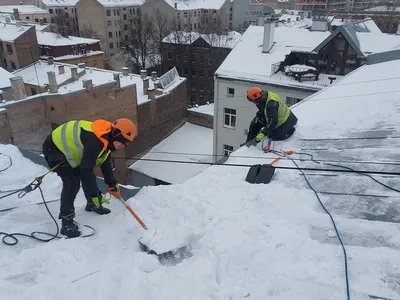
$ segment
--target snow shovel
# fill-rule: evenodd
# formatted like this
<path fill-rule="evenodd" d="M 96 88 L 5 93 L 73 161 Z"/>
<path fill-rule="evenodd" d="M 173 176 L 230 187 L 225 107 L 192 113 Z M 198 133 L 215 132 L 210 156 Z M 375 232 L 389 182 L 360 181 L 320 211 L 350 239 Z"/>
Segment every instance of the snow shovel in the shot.
<path fill-rule="evenodd" d="M 174 249 L 170 248 L 167 250 L 157 251 L 150 249 L 150 247 L 143 242 L 141 242 L 142 236 L 138 241 L 142 251 L 152 255 L 156 255 L 158 257 L 159 261 L 163 263 L 168 263 L 166 262 L 172 263 L 180 261 L 191 256 L 190 249 L 186 246 L 182 246 Z M 147 232 L 149 229 L 145 224 L 133 210 L 126 202 L 122 197 L 117 198 L 137 221 Z M 152 238 L 155 234 L 155 231 L 152 235 Z"/>

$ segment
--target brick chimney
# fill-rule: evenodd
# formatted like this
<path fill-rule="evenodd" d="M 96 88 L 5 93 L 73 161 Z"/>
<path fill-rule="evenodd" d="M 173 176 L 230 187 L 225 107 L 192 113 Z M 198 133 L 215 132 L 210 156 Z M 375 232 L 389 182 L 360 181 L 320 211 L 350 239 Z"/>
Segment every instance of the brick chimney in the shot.
<path fill-rule="evenodd" d="M 14 100 L 19 100 L 27 98 L 24 82 L 22 77 L 21 76 L 17 76 L 9 79 L 11 84 L 13 101 Z"/>
<path fill-rule="evenodd" d="M 128 76 L 129 72 L 129 68 L 127 67 L 123 67 L 122 70 L 123 76 Z"/>
<path fill-rule="evenodd" d="M 148 88 L 148 99 L 149 99 L 153 102 L 156 100 L 155 95 L 155 89 L 153 88 Z"/>
<path fill-rule="evenodd" d="M 148 94 L 149 84 L 149 78 L 147 77 L 143 79 L 143 94 L 146 95 Z"/>
<path fill-rule="evenodd" d="M 92 80 L 90 79 L 87 79 L 83 80 L 83 86 L 87 91 L 91 91 L 93 88 Z"/>
<path fill-rule="evenodd" d="M 56 78 L 55 72 L 51 71 L 49 71 L 48 73 L 47 71 L 49 84 L 50 92 L 51 93 L 56 93 L 58 92 L 58 88 Z"/>
<path fill-rule="evenodd" d="M 151 73 L 151 77 L 153 81 L 156 81 L 157 77 L 157 72 L 156 71 L 152 71 Z"/>
<path fill-rule="evenodd" d="M 64 65 L 60 65 L 58 66 L 59 74 L 64 74 L 65 70 Z"/>
<path fill-rule="evenodd" d="M 71 67 L 71 77 L 73 81 L 77 81 L 79 78 L 77 67 Z"/>
<path fill-rule="evenodd" d="M 19 11 L 17 8 L 14 8 L 13 11 L 14 16 L 16 20 L 20 20 L 20 16 Z"/>
<path fill-rule="evenodd" d="M 147 70 L 141 70 L 140 72 L 142 80 L 143 79 L 147 77 Z"/>

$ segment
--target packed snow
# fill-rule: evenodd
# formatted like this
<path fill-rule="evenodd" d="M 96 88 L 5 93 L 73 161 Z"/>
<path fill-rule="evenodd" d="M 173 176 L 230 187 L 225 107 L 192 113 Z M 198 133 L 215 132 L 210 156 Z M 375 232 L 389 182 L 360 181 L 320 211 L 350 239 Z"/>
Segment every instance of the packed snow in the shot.
<path fill-rule="evenodd" d="M 96 235 L 87 238 L 59 239 L 44 244 L 18 235 L 19 243 L 13 247 L 0 244 L 0 287 L 2 299 L 228 299 L 263 299 L 330 300 L 347 299 L 343 254 L 330 219 L 298 170 L 277 169 L 270 184 L 249 184 L 245 180 L 249 167 L 232 164 L 248 165 L 271 162 L 277 155 L 262 153 L 260 144 L 256 147 L 242 147 L 233 153 L 224 166 L 211 166 L 192 178 L 180 184 L 142 188 L 138 194 L 126 200 L 161 241 L 169 235 L 175 238 L 165 242 L 190 243 L 192 256 L 174 265 L 162 265 L 156 257 L 140 251 L 137 240 L 146 233 L 119 202 L 114 200 L 109 204 L 112 214 L 101 216 L 85 212 L 82 191 L 77 195 L 77 222 L 95 227 Z M 301 153 L 290 155 L 302 167 L 317 167 L 326 171 L 305 171 L 309 180 L 334 218 L 347 252 L 351 299 L 400 299 L 400 206 L 398 193 L 381 186 L 368 177 L 348 173 L 326 172 L 327 162 L 338 161 L 355 169 L 381 171 L 399 171 L 394 161 L 400 157 L 399 92 L 394 88 L 400 84 L 399 78 L 391 79 L 389 75 L 399 68 L 399 60 L 360 68 L 337 83 L 292 108 L 300 119 L 295 135 L 287 141 L 273 143 L 274 150 L 291 150 L 313 154 L 315 159 L 324 160 L 323 165 L 297 159 L 308 159 Z M 29 233 L 35 231 L 55 232 L 55 227 L 44 206 L 33 204 L 41 202 L 39 190 L 35 190 L 20 199 L 15 195 L 0 200 L 0 231 Z M 23 158 L 15 146 L 0 144 L 0 186 L 2 190 L 12 190 L 26 185 L 48 170 Z M 54 173 L 45 177 L 42 186 L 46 200 L 58 199 L 62 183 Z M 399 176 L 373 175 L 377 179 L 394 188 L 400 189 Z M 288 158 L 282 158 L 275 167 L 295 167 Z M 48 204 L 52 213 L 57 217 L 59 202 L 55 201 Z M 372 156 L 369 163 L 360 163 L 365 153 Z M 8 154 L 14 163 L 7 169 L 10 161 Z M 17 209 L 5 210 L 16 205 Z M 376 139 L 367 139 L 372 134 Z"/>

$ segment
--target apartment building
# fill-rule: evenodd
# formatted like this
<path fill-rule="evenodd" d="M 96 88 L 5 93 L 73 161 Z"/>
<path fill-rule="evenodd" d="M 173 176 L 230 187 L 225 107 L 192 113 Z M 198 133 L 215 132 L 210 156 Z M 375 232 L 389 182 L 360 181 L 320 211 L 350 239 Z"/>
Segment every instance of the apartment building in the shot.
<path fill-rule="evenodd" d="M 121 50 L 121 40 L 125 39 L 128 33 L 128 24 L 129 20 L 138 16 L 140 12 L 140 7 L 144 0 L 81 0 L 76 3 L 76 8 L 79 16 L 86 16 L 83 18 L 78 18 L 78 24 L 80 32 L 85 31 L 91 31 L 100 41 L 101 49 L 105 52 L 105 56 L 108 57 L 112 56 Z"/>
<path fill-rule="evenodd" d="M 22 25 L 18 23 L 4 23 L 0 25 L 0 66 L 11 72 L 39 60 L 39 51 L 35 25 Z"/>
<path fill-rule="evenodd" d="M 1 13 L 5 13 L 14 14 L 14 15 L 17 20 L 33 22 L 38 23 L 40 22 L 40 19 L 43 19 L 44 24 L 48 24 L 50 21 L 50 16 L 49 12 L 37 6 L 33 5 L 11 5 L 7 6 L 0 6 L 0 11 Z"/>
<path fill-rule="evenodd" d="M 50 15 L 50 21 L 51 27 L 53 32 L 60 32 L 64 26 L 68 28 L 67 34 L 77 36 L 79 35 L 78 19 L 77 10 L 75 6 L 78 0 L 40 0 L 40 7 L 48 11 Z"/>
<path fill-rule="evenodd" d="M 98 68 L 104 68 L 104 53 L 100 47 L 100 41 L 96 39 L 92 39 L 73 36 L 69 36 L 65 34 L 65 30 L 63 34 L 48 32 L 37 32 L 37 36 L 40 52 L 41 59 L 46 59 L 51 57 L 54 61 L 77 65 L 83 62 L 86 66 Z"/>
<path fill-rule="evenodd" d="M 273 8 L 267 5 L 262 1 L 250 1 L 234 0 L 230 2 L 230 12 L 229 23 L 230 29 L 236 31 L 243 32 L 252 24 L 257 24 L 259 18 L 265 16 L 269 14 L 274 14 L 275 12 Z"/>
<path fill-rule="evenodd" d="M 246 139 L 246 131 L 257 110 L 254 105 L 249 105 L 246 96 L 246 91 L 253 86 L 258 86 L 276 93 L 290 106 L 299 102 L 326 87 L 365 64 L 366 58 L 372 54 L 394 51 L 400 43 L 400 36 L 385 34 L 381 32 L 374 22 L 370 19 L 338 26 L 334 31 L 329 32 L 326 26 L 311 26 L 312 29 L 281 26 L 276 27 L 276 18 L 265 19 L 264 26 L 250 26 L 243 35 L 240 43 L 234 48 L 215 73 L 214 104 L 214 155 L 228 155 L 239 147 Z M 246 57 L 246 63 L 242 63 L 244 57 Z M 320 19 L 313 22 L 321 22 Z"/>
<path fill-rule="evenodd" d="M 26 26 L 27 25 L 34 25 L 37 31 L 51 31 L 50 24 L 44 24 L 44 23 L 43 19 L 39 20 L 39 23 L 32 22 L 28 21 L 24 21 L 18 20 L 16 19 L 14 13 L 13 14 L 9 13 L 0 13 L 0 23 L 12 23 Z"/>
<path fill-rule="evenodd" d="M 115 172 L 118 181 L 123 184 L 131 184 L 129 167 L 134 161 L 132 157 L 137 156 L 154 146 L 167 136 L 178 126 L 185 121 L 186 115 L 185 97 L 186 93 L 185 79 L 178 76 L 174 69 L 168 75 L 159 77 L 155 74 L 148 74 L 143 71 L 141 75 L 131 74 L 125 69 L 121 72 L 115 72 L 107 70 L 67 64 L 57 63 L 51 59 L 39 61 L 13 73 L 13 77 L 9 79 L 13 92 L 13 99 L 7 98 L 0 105 L 0 141 L 10 143 L 28 149 L 40 151 L 42 142 L 52 129 L 70 120 L 76 120 L 83 119 L 92 121 L 98 118 L 110 120 L 126 117 L 134 121 L 138 127 L 137 138 L 127 148 L 112 155 L 119 158 L 114 160 Z M 96 175 L 103 176 L 97 167 Z"/>
<path fill-rule="evenodd" d="M 190 1 L 180 0 L 165 0 L 175 11 L 176 22 L 182 30 L 196 31 L 200 32 L 215 27 L 223 27 L 219 29 L 227 30 L 229 28 L 230 0 L 194 0 Z"/>
<path fill-rule="evenodd" d="M 229 54 L 238 41 L 240 40 L 241 34 L 233 31 L 225 35 L 207 34 L 202 34 L 195 32 L 174 32 L 164 38 L 162 43 L 163 61 L 163 69 L 167 70 L 176 67 L 179 74 L 187 79 L 188 83 L 187 105 L 202 105 L 208 102 L 213 102 L 214 92 L 214 73 Z"/>

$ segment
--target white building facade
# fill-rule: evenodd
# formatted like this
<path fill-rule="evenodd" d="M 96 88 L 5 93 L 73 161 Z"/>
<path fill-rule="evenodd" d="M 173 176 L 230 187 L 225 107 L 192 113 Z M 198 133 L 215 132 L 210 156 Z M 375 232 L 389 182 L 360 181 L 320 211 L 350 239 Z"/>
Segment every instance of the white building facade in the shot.
<path fill-rule="evenodd" d="M 271 7 L 267 6 L 263 3 L 252 3 L 247 0 L 234 0 L 230 2 L 230 29 L 241 32 L 245 30 L 252 24 L 257 24 L 259 18 L 265 15 L 270 13 L 274 13 L 274 11 Z"/>

